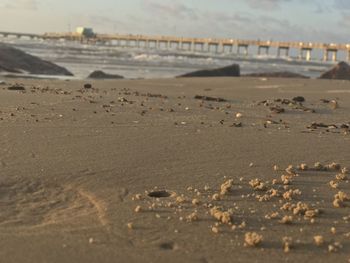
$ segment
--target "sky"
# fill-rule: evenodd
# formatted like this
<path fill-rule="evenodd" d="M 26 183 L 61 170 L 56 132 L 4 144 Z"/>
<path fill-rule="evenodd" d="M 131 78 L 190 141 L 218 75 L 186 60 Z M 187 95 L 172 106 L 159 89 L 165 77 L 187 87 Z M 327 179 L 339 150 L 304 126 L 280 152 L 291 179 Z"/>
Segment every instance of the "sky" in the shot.
<path fill-rule="evenodd" d="M 96 33 L 107 33 L 163 35 L 190 37 L 231 38 L 242 39 L 254 39 L 284 41 L 301 41 L 331 43 L 350 43 L 350 0 L 83 0 L 0 0 L 0 31 L 41 33 L 48 32 L 64 32 L 73 31 L 78 26 L 92 27 Z"/>

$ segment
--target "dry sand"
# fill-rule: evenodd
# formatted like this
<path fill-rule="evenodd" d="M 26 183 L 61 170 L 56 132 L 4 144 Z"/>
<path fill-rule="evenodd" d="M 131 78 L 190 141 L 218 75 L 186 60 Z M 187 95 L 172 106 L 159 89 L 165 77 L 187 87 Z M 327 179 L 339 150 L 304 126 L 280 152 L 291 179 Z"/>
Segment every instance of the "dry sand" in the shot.
<path fill-rule="evenodd" d="M 350 136 L 345 125 L 350 123 L 350 82 L 345 81 L 230 78 L 207 79 L 91 81 L 93 89 L 83 89 L 84 81 L 35 80 L 5 79 L 8 84 L 0 86 L 1 171 L 0 184 L 0 262 L 257 262 L 350 262 L 350 201 L 341 202 L 345 207 L 337 208 L 333 206 L 334 195 L 341 191 L 350 195 L 349 181 L 334 178 L 340 171 L 315 169 L 303 171 L 289 169 L 289 175 L 284 169 L 290 165 L 305 163 L 312 167 L 315 162 L 326 164 L 334 162 L 350 167 Z M 287 105 L 271 101 L 278 98 L 291 99 L 295 96 L 303 96 L 306 100 L 303 106 L 317 111 L 313 114 L 295 104 Z M 298 202 L 308 205 L 312 216 L 304 218 L 305 210 L 293 216 L 293 211 L 281 211 L 281 206 L 292 207 Z M 165 190 L 172 196 L 157 199 L 146 195 L 154 189 Z M 204 101 L 193 99 L 195 95 L 225 98 L 227 102 Z M 24 84 L 25 91 L 11 91 L 6 88 L 15 82 Z M 313 122 L 337 126 L 313 129 L 306 128 Z M 271 113 L 269 107 L 285 108 L 282 114 Z M 337 100 L 338 108 L 334 109 L 334 103 L 323 103 L 320 99 Z M 284 180 L 290 181 L 290 185 L 283 185 L 280 175 L 285 175 Z M 270 105 L 257 105 L 264 100 L 271 100 Z M 328 183 L 333 180 L 339 189 L 334 189 Z M 277 212 L 275 219 L 265 218 Z M 221 188 L 221 183 L 233 179 Z M 261 189 L 256 192 L 251 185 Z"/>

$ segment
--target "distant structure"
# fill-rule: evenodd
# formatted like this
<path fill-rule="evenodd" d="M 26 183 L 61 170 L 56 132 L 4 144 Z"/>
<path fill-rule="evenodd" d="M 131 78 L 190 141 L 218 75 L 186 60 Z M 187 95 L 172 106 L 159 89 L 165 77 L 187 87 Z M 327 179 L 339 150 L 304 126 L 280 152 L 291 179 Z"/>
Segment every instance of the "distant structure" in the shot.
<path fill-rule="evenodd" d="M 84 38 L 92 38 L 96 37 L 96 36 L 92 28 L 81 27 L 77 27 L 76 29 L 76 33 L 80 36 Z"/>
<path fill-rule="evenodd" d="M 117 34 L 95 34 L 92 28 L 82 27 L 78 27 L 75 33 L 46 33 L 42 35 L 36 34 L 5 32 L 0 32 L 3 37 L 15 36 L 19 38 L 24 37 L 53 40 L 60 40 L 77 41 L 94 44 L 99 43 L 124 47 L 129 47 L 155 49 L 181 50 L 201 52 L 227 53 L 228 54 L 235 52 L 234 47 L 238 55 L 248 56 L 249 52 L 249 47 L 256 47 L 258 56 L 264 54 L 268 55 L 271 48 L 275 48 L 277 57 L 290 57 L 290 50 L 297 50 L 299 54 L 299 59 L 309 61 L 313 60 L 312 53 L 315 50 L 323 50 L 323 61 L 331 61 L 336 62 L 338 59 L 338 51 L 346 52 L 347 60 L 350 61 L 350 44 L 321 43 L 301 42 L 284 42 L 256 40 L 224 39 L 202 38 L 187 38 L 167 36 L 155 36 L 135 35 L 129 34 L 125 35 Z"/>

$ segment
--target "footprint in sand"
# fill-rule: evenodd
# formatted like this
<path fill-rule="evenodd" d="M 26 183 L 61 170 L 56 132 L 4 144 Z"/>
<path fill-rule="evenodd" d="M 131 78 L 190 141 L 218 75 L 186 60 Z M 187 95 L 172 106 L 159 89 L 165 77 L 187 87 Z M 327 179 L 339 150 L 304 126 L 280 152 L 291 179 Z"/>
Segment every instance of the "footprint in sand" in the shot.
<path fill-rule="evenodd" d="M 91 193 L 81 188 L 77 188 L 72 186 L 65 186 L 49 184 L 37 179 L 9 178 L 0 178 L 0 202 L 1 206 L 0 219 L 0 230 L 4 230 L 13 227 L 18 227 L 30 229 L 36 229 L 39 227 L 58 225 L 67 229 L 76 229 L 108 226 L 108 220 L 106 214 L 107 209 L 105 203 Z"/>

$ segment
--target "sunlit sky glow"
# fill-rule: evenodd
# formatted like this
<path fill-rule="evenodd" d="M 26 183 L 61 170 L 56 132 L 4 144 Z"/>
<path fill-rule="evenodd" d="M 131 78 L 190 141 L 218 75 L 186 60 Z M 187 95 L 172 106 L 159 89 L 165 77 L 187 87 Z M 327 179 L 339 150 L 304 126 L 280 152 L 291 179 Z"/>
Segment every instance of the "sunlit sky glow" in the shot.
<path fill-rule="evenodd" d="M 39 33 L 50 32 L 65 32 L 71 30 L 80 25 L 91 27 L 98 33 L 121 33 L 186 36 L 197 37 L 220 37 L 250 39 L 281 40 L 350 43 L 349 31 L 350 21 L 350 0 L 171 0 L 40 0 L 0 0 L 0 31 L 31 32 Z"/>

